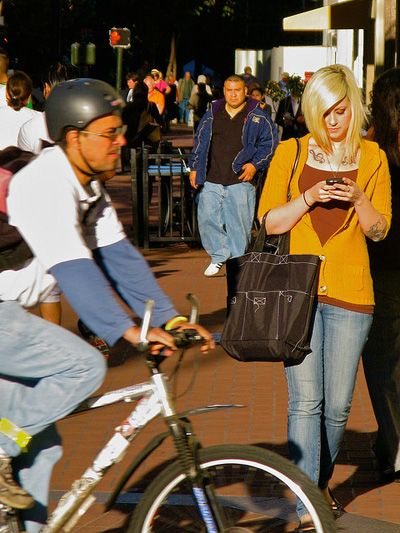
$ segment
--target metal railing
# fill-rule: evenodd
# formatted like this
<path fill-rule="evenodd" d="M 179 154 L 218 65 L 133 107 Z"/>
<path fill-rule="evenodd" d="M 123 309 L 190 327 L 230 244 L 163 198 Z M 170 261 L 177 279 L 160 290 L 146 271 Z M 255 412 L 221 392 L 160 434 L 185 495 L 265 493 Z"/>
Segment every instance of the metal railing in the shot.
<path fill-rule="evenodd" d="M 200 242 L 197 226 L 195 192 L 190 185 L 187 164 L 188 155 L 180 152 L 169 154 L 158 153 L 154 154 L 144 148 L 136 150 L 131 149 L 131 177 L 133 229 L 132 236 L 135 245 L 148 249 L 151 243 L 162 242 L 166 243 L 181 242 Z"/>

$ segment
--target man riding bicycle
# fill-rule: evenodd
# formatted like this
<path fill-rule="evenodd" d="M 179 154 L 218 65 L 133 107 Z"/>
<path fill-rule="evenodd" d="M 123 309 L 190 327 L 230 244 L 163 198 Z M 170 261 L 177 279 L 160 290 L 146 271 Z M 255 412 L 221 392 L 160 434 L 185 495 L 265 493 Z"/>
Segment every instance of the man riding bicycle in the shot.
<path fill-rule="evenodd" d="M 144 259 L 127 238 L 101 181 L 114 175 L 120 149 L 125 143 L 120 115 L 122 100 L 112 87 L 99 80 L 79 79 L 65 82 L 52 91 L 46 103 L 46 118 L 49 134 L 57 145 L 45 149 L 33 160 L 15 175 L 10 182 L 7 203 L 10 224 L 17 228 L 32 252 L 32 257 L 22 264 L 0 272 L 0 399 L 1 411 L 0 432 L 0 503 L 23 509 L 26 530 L 30 533 L 37 533 L 46 519 L 49 484 L 52 468 L 61 455 L 61 448 L 54 422 L 65 416 L 102 384 L 106 370 L 105 361 L 97 350 L 75 335 L 24 310 L 40 303 L 57 283 L 73 308 L 91 330 L 112 345 L 122 337 L 135 346 L 139 340 L 139 329 L 116 299 L 115 291 L 136 315 L 142 316 L 146 299 L 154 299 L 153 327 L 147 336 L 155 354 L 164 346 L 175 349 L 173 338 L 161 327 L 170 322 L 174 326 L 196 328 L 205 339 L 202 350 L 206 351 L 214 346 L 211 336 L 203 327 L 185 323 L 159 286 Z M 20 486 L 13 480 L 9 458 L 18 474 Z M 21 453 L 28 440 L 32 436 L 27 453 Z"/>

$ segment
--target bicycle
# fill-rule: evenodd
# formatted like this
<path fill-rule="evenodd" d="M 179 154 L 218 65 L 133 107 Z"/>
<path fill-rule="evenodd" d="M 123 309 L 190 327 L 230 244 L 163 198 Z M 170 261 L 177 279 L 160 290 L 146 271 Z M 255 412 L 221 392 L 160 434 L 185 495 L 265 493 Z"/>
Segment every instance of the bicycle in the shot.
<path fill-rule="evenodd" d="M 287 527 L 297 521 L 294 498 L 301 499 L 314 522 L 317 533 L 333 533 L 337 531 L 332 513 L 321 492 L 294 464 L 274 452 L 250 445 L 220 445 L 204 448 L 194 433 L 189 417 L 196 414 L 222 409 L 244 407 L 236 405 L 224 405 L 208 406 L 177 414 L 167 377 L 159 369 L 163 356 L 153 356 L 148 351 L 147 335 L 150 325 L 154 302 L 148 300 L 143 320 L 138 349 L 146 353 L 146 362 L 152 376 L 148 381 L 88 398 L 71 415 L 123 401 L 128 402 L 139 400 L 130 415 L 115 430 L 114 434 L 79 480 L 74 482 L 69 492 L 63 495 L 40 533 L 56 533 L 60 531 L 71 531 L 77 521 L 96 499 L 91 493 L 109 469 L 122 459 L 133 440 L 148 423 L 158 416 L 163 417 L 169 430 L 154 437 L 136 457 L 124 474 L 110 498 L 106 510 L 110 509 L 128 480 L 148 456 L 169 436 L 173 437 L 178 457 L 155 478 L 145 490 L 134 511 L 127 529 L 127 533 L 162 532 L 205 532 L 209 533 L 281 532 L 288 531 Z M 195 328 L 182 331 L 173 330 L 176 346 L 184 348 L 203 340 Z M 0 506 L 8 528 L 0 531 L 10 533 L 22 532 L 16 511 L 8 507 Z M 191 295 L 187 295 L 192 303 L 190 321 L 196 324 L 198 313 L 197 300 Z"/>

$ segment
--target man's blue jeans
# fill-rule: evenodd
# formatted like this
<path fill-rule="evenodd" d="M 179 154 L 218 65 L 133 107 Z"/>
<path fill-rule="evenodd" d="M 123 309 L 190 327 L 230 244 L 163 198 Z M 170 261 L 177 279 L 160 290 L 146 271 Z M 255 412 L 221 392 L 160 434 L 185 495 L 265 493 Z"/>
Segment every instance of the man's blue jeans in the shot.
<path fill-rule="evenodd" d="M 0 445 L 8 455 L 15 457 L 13 467 L 19 474 L 20 484 L 35 497 L 36 506 L 27 512 L 25 526 L 28 533 L 35 533 L 39 531 L 46 515 L 50 477 L 54 465 L 61 456 L 60 440 L 54 426 L 55 422 L 68 414 L 82 401 L 99 388 L 106 374 L 106 365 L 103 357 L 96 349 L 69 331 L 44 320 L 26 311 L 16 302 L 2 302 L 0 306 L 0 396 L 1 416 L 8 419 L 22 428 L 33 437 L 28 453 L 21 455 L 21 448 L 7 437 L 0 433 Z"/>
<path fill-rule="evenodd" d="M 185 98 L 180 102 L 179 103 L 179 113 L 180 119 L 183 119 L 185 123 L 187 123 L 189 118 L 189 111 L 191 111 L 187 109 L 187 105 L 189 101 L 189 98 Z"/>
<path fill-rule="evenodd" d="M 330 305 L 318 303 L 311 339 L 311 351 L 300 364 L 286 367 L 285 371 L 288 385 L 289 398 L 288 439 L 291 460 L 302 470 L 322 489 L 326 488 L 331 477 L 350 410 L 360 357 L 372 322 L 372 315 L 354 312 Z M 299 501 L 297 511 L 300 517 L 307 513 Z"/>
<path fill-rule="evenodd" d="M 251 230 L 254 219 L 255 199 L 255 187 L 249 182 L 240 183 L 228 186 L 212 183 L 206 181 L 198 196 L 198 209 L 197 214 L 199 231 L 203 247 L 211 257 L 212 263 L 224 262 L 231 257 L 239 257 L 245 253 L 249 245 L 251 237 Z"/>

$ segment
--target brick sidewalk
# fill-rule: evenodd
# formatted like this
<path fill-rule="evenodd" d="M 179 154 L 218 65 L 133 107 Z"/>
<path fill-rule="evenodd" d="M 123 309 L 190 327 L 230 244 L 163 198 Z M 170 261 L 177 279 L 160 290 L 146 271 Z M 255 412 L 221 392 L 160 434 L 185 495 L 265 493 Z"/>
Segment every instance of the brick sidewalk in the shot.
<path fill-rule="evenodd" d="M 221 411 L 192 418 L 196 431 L 205 446 L 224 443 L 247 443 L 261 445 L 287 456 L 287 389 L 282 365 L 269 363 L 237 363 L 219 347 L 199 360 L 196 381 L 191 383 L 198 355 L 191 349 L 181 367 L 177 387 L 179 409 L 184 410 L 209 404 L 224 404 L 235 403 L 245 405 L 246 409 Z M 372 448 L 377 428 L 363 373 L 360 367 L 350 416 L 331 486 L 335 494 L 344 505 L 347 512 L 338 522 L 341 531 L 360 531 L 378 533 L 400 532 L 399 483 L 382 484 L 377 474 Z M 213 332 L 221 331 L 225 313 L 226 283 L 223 269 L 220 276 L 205 279 L 203 272 L 210 260 L 203 250 L 178 244 L 147 251 L 145 255 L 161 286 L 169 294 L 178 310 L 184 314 L 190 311 L 184 297 L 190 292 L 196 295 L 200 302 L 201 317 L 200 322 Z M 131 408 L 129 404 L 118 404 L 61 421 L 58 425 L 64 444 L 64 456 L 55 468 L 51 485 L 53 503 L 80 476 Z M 121 341 L 112 351 L 109 361 L 109 371 L 101 391 L 111 390 L 147 380 L 148 374 L 141 355 Z M 90 533 L 125 531 L 124 525 L 131 507 L 120 504 L 104 516 L 102 504 L 96 503 L 72 531 Z M 154 435 L 164 430 L 160 422 L 154 421 L 139 436 L 132 447 L 132 453 L 111 471 L 98 487 L 98 501 L 105 501 L 121 474 L 133 458 L 134 451 L 140 449 Z M 129 234 L 131 222 L 129 176 L 118 176 L 107 186 Z M 169 443 L 158 449 L 135 478 L 128 483 L 131 488 L 142 476 L 171 458 L 172 449 Z M 64 301 L 63 310 L 63 326 L 77 332 L 75 314 Z M 170 374 L 174 366 L 173 357 L 162 365 L 166 373 Z"/>

